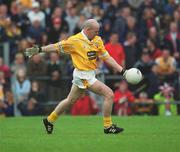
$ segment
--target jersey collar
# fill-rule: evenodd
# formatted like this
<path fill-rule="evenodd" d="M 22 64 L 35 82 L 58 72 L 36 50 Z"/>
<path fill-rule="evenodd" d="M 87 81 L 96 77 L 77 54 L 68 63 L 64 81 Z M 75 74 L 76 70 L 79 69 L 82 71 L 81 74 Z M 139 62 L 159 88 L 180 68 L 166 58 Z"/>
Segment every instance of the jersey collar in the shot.
<path fill-rule="evenodd" d="M 81 33 L 86 40 L 90 41 L 82 29 Z"/>

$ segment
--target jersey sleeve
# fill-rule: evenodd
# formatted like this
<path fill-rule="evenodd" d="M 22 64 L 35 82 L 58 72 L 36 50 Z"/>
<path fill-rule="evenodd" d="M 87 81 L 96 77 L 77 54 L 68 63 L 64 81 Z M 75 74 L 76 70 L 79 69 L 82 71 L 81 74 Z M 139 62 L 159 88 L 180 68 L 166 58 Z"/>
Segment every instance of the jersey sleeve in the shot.
<path fill-rule="evenodd" d="M 99 49 L 98 53 L 98 57 L 103 60 L 105 60 L 110 56 L 108 52 L 105 48 L 105 47 L 101 38 L 99 38 L 98 45 L 98 51 Z"/>
<path fill-rule="evenodd" d="M 58 53 L 62 53 L 71 54 L 72 53 L 74 49 L 73 45 L 73 41 L 70 39 L 66 39 L 68 40 L 63 40 L 54 44 L 54 46 L 56 49 L 57 51 L 58 49 Z"/>

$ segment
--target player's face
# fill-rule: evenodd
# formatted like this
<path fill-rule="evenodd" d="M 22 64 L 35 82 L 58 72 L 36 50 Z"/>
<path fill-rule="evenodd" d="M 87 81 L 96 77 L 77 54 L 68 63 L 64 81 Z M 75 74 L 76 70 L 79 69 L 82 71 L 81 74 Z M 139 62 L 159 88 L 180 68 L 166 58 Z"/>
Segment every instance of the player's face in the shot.
<path fill-rule="evenodd" d="M 90 28 L 88 34 L 88 38 L 91 40 L 96 36 L 99 34 L 99 26 L 95 26 L 97 27 Z"/>

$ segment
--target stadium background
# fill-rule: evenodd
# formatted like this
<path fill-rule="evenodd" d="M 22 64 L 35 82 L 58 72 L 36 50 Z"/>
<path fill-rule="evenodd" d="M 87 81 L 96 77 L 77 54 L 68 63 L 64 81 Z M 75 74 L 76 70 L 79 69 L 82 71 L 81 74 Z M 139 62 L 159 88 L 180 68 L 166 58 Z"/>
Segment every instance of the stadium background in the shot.
<path fill-rule="evenodd" d="M 40 0 L 36 1 L 32 0 L 0 0 L 0 98 L 0 114 L 4 116 L 15 116 L 24 115 L 28 116 L 35 115 L 43 115 L 48 114 L 57 103 L 67 95 L 71 85 L 73 67 L 69 56 L 67 55 L 53 53 L 45 55 L 36 55 L 30 60 L 24 57 L 23 52 L 26 48 L 33 46 L 34 44 L 43 45 L 56 42 L 80 31 L 82 25 L 85 20 L 89 18 L 94 18 L 101 24 L 100 35 L 104 41 L 107 50 L 115 59 L 120 64 L 127 68 L 136 67 L 140 69 L 144 75 L 144 80 L 136 86 L 132 86 L 123 81 L 116 71 L 109 70 L 109 67 L 100 61 L 98 61 L 99 70 L 97 72 L 97 77 L 115 91 L 113 115 L 176 115 L 180 113 L 178 102 L 180 98 L 180 75 L 179 71 L 180 65 L 180 5 L 178 0 L 110 0 L 112 1 L 104 0 L 52 0 Z M 79 115 L 100 115 L 102 112 L 102 98 L 87 91 L 86 94 L 75 104 L 73 108 L 66 111 L 66 114 Z"/>

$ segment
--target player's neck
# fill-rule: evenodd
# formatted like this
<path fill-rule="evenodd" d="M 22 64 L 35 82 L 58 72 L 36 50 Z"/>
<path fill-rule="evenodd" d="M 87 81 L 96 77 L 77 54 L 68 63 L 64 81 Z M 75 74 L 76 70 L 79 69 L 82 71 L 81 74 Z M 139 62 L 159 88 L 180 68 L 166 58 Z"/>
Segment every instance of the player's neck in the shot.
<path fill-rule="evenodd" d="M 86 31 L 82 30 L 81 32 L 84 37 L 88 40 L 91 41 L 88 37 L 86 33 Z"/>

